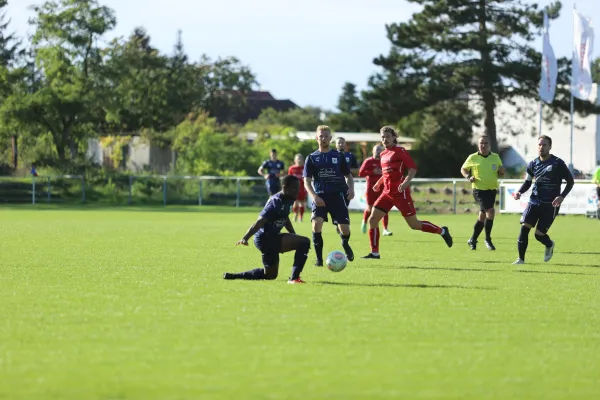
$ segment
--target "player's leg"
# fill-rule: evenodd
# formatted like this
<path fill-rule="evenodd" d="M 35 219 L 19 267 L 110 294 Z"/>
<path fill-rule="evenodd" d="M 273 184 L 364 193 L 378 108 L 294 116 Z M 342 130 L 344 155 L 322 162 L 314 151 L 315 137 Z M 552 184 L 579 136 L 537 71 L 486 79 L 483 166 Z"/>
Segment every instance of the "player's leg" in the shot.
<path fill-rule="evenodd" d="M 341 192 L 339 197 L 331 196 L 331 197 L 326 204 L 326 206 L 332 218 L 333 223 L 339 227 L 339 232 L 342 242 L 342 246 L 349 261 L 354 261 L 354 254 L 352 249 L 349 244 L 350 234 L 350 221 L 348 208 L 349 200 Z"/>
<path fill-rule="evenodd" d="M 313 201 L 312 208 L 312 213 L 311 217 L 312 227 L 312 236 L 313 246 L 315 250 L 316 257 L 315 266 L 319 267 L 323 267 L 323 244 L 322 231 L 323 223 L 328 221 L 327 214 L 327 207 L 318 207 Z M 326 206 L 327 204 L 327 199 L 324 199 Z"/>
<path fill-rule="evenodd" d="M 294 202 L 292 210 L 294 214 L 294 222 L 296 222 L 298 221 L 299 209 L 299 204 L 298 200 L 294 201 Z"/>
<path fill-rule="evenodd" d="M 367 223 L 371 213 L 372 206 L 367 201 L 367 206 L 364 211 L 363 213 L 363 217 L 361 225 L 361 229 L 362 233 L 366 233 L 367 231 Z"/>
<path fill-rule="evenodd" d="M 486 208 L 485 215 L 485 228 L 486 240 L 485 238 L 486 247 L 490 250 L 496 250 L 491 238 L 491 234 L 493 226 L 495 215 L 495 210 L 496 190 L 490 190 L 486 191 L 484 199 L 484 208 Z"/>
<path fill-rule="evenodd" d="M 518 248 L 519 258 L 512 264 L 524 264 L 525 260 L 526 251 L 528 246 L 528 237 L 529 233 L 533 226 L 535 226 L 538 221 L 539 216 L 538 211 L 538 207 L 534 205 L 528 204 L 522 215 L 520 222 L 521 222 L 521 226 L 517 244 Z"/>
<path fill-rule="evenodd" d="M 380 236 L 379 227 L 379 223 L 384 216 L 389 212 L 393 206 L 393 200 L 387 194 L 382 194 L 373 205 L 370 217 L 369 218 L 369 239 L 371 251 L 368 255 L 361 258 L 366 259 L 380 259 L 379 248 L 379 242 Z"/>
<path fill-rule="evenodd" d="M 394 205 L 399 209 L 410 228 L 414 230 L 419 230 L 423 232 L 437 234 L 441 235 L 448 247 L 452 247 L 453 243 L 452 235 L 451 237 L 448 227 L 440 227 L 428 221 L 422 221 L 417 219 L 415 206 L 410 195 L 411 194 L 403 193 L 401 197 L 396 200 Z"/>
<path fill-rule="evenodd" d="M 273 280 L 277 278 L 279 265 L 279 254 L 281 247 L 282 235 L 278 235 L 275 237 L 260 241 L 255 241 L 255 245 L 262 254 L 262 258 L 263 268 L 258 268 L 239 273 L 225 273 L 223 278 L 227 280 L 234 280 L 238 279 L 245 280 Z"/>
<path fill-rule="evenodd" d="M 299 206 L 300 222 L 303 222 L 303 218 L 305 210 L 306 205 L 305 207 L 306 199 L 305 201 L 306 196 L 304 196 L 301 201 L 300 200 Z"/>
<path fill-rule="evenodd" d="M 476 189 L 473 189 L 473 198 L 480 208 L 476 222 L 473 228 L 473 232 L 471 237 L 467 243 L 471 250 L 476 250 L 477 240 L 479 236 L 483 230 L 485 225 L 485 219 L 486 215 L 485 212 L 486 210 L 482 202 L 480 191 Z"/>
<path fill-rule="evenodd" d="M 387 213 L 383 216 L 382 220 L 383 228 L 383 236 L 392 236 L 393 234 L 394 233 L 388 230 L 389 217 L 389 213 Z"/>
<path fill-rule="evenodd" d="M 300 275 L 305 265 L 310 247 L 310 240 L 306 237 L 294 234 L 282 234 L 281 247 L 280 253 L 283 253 L 295 250 L 294 261 L 292 268 L 292 273 L 287 283 L 305 283 L 301 280 Z"/>
<path fill-rule="evenodd" d="M 545 246 L 544 262 L 548 262 L 552 258 L 555 245 L 554 241 L 550 239 L 549 235 L 547 233 L 555 219 L 558 214 L 560 207 L 554 207 L 550 204 L 541 205 L 541 211 L 539 220 L 536 227 L 535 236 L 536 240 L 537 240 Z"/>

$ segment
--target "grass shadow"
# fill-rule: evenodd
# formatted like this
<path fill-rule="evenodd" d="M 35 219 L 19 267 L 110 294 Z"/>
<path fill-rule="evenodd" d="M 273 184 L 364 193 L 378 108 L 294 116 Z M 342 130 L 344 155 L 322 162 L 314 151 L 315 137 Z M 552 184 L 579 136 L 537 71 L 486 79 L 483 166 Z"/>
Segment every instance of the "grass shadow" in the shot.
<path fill-rule="evenodd" d="M 598 276 L 598 274 L 592 274 L 576 272 L 553 271 L 551 271 L 529 270 L 515 270 L 512 272 L 527 273 L 550 274 L 569 275 L 579 275 L 594 276 Z"/>
<path fill-rule="evenodd" d="M 418 270 L 441 270 L 461 272 L 499 272 L 504 271 L 497 269 L 488 269 L 466 268 L 460 268 L 438 267 L 432 267 L 410 266 L 397 266 L 377 265 L 372 268 L 393 269 Z M 366 268 L 371 268 L 370 266 Z"/>
<path fill-rule="evenodd" d="M 386 287 L 409 288 L 434 289 L 455 289 L 478 290 L 497 290 L 497 288 L 493 287 L 472 286 L 454 285 L 432 284 L 407 284 L 385 283 L 362 283 L 344 282 L 322 281 L 315 281 L 314 283 L 316 284 L 340 286 L 350 286 L 373 287 Z"/>

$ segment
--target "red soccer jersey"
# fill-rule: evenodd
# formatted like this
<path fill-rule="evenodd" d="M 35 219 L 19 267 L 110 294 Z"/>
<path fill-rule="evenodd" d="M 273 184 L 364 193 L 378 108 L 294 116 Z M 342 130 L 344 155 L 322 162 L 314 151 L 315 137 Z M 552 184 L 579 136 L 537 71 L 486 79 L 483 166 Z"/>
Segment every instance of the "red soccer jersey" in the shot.
<path fill-rule="evenodd" d="M 380 159 L 376 159 L 371 156 L 363 161 L 358 173 L 359 177 L 366 177 L 367 190 L 371 189 L 374 185 L 382 176 L 381 161 Z"/>
<path fill-rule="evenodd" d="M 416 165 L 406 150 L 400 146 L 396 146 L 385 150 L 381 153 L 381 166 L 383 174 L 384 192 L 393 195 L 399 194 L 398 188 L 402 182 L 405 174 L 410 169 L 417 169 Z"/>
<path fill-rule="evenodd" d="M 300 181 L 300 192 L 301 194 L 305 192 L 303 177 L 303 174 L 304 166 L 299 166 L 293 165 L 289 167 L 288 171 L 288 175 L 292 175 L 297 177 Z"/>

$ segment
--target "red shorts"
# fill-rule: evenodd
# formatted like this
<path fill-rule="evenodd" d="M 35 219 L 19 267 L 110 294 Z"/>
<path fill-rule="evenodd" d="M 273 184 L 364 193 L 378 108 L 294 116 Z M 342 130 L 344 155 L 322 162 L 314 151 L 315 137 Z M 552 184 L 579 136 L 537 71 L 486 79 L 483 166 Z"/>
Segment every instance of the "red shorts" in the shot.
<path fill-rule="evenodd" d="M 296 200 L 297 201 L 304 202 L 306 200 L 307 196 L 307 191 L 301 189 L 298 194 Z"/>
<path fill-rule="evenodd" d="M 397 194 L 393 195 L 386 193 L 381 194 L 373 206 L 387 213 L 395 206 L 402 214 L 405 217 L 416 215 L 416 212 L 412 198 L 410 194 L 411 193 L 404 192 Z"/>
<path fill-rule="evenodd" d="M 365 191 L 366 201 L 367 205 L 371 206 L 374 205 L 377 200 L 382 193 L 382 190 L 378 191 L 380 192 L 376 192 L 371 188 L 367 188 L 366 193 Z"/>

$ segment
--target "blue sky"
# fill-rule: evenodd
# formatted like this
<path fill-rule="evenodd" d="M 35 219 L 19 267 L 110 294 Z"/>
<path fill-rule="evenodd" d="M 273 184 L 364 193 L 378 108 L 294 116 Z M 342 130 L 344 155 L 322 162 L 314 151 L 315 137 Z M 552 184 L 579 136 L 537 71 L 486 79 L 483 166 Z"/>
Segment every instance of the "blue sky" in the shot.
<path fill-rule="evenodd" d="M 364 89 L 369 76 L 375 71 L 372 59 L 389 51 L 389 43 L 385 35 L 385 23 L 407 21 L 418 7 L 403 0 L 304 0 L 300 1 L 266 0 L 100 0 L 101 4 L 108 6 L 116 11 L 117 27 L 108 37 L 126 36 L 137 26 L 144 26 L 151 36 L 153 45 L 167 53 L 171 53 L 178 29 L 183 30 L 183 39 L 187 54 L 194 60 L 205 54 L 212 58 L 220 56 L 236 56 L 253 70 L 263 90 L 269 90 L 276 98 L 289 99 L 302 106 L 311 105 L 334 109 L 344 81 L 350 81 Z M 550 34 L 552 44 L 558 57 L 570 56 L 572 43 L 572 11 L 574 0 L 565 0 L 560 18 L 552 23 Z M 32 31 L 26 22 L 32 14 L 28 7 L 42 0 L 9 0 L 7 15 L 12 20 L 10 28 L 23 36 Z M 577 10 L 592 18 L 597 33 L 600 19 L 600 0 L 577 0 Z M 596 47 L 595 55 L 600 55 L 600 42 Z M 551 1 L 544 0 L 537 3 L 544 6 Z M 541 40 L 536 44 L 541 48 Z"/>

